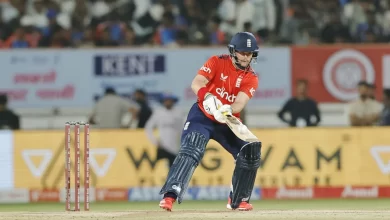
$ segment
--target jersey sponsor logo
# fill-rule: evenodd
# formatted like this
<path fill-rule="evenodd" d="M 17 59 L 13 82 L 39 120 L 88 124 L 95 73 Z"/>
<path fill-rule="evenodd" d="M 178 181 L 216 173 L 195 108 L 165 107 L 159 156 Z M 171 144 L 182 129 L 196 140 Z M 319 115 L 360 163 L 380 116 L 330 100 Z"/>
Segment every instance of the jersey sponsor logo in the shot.
<path fill-rule="evenodd" d="M 221 98 L 225 99 L 230 102 L 231 102 L 231 103 L 235 101 L 236 97 L 237 96 L 233 94 L 229 95 L 229 94 L 226 90 L 225 92 L 225 88 L 216 88 L 217 95 L 218 94 L 219 94 Z"/>
<path fill-rule="evenodd" d="M 184 128 L 184 130 L 187 130 L 190 124 L 190 122 L 186 122 Z"/>
<path fill-rule="evenodd" d="M 199 69 L 205 72 L 210 74 L 211 73 L 211 69 L 207 67 L 203 66 Z"/>
<path fill-rule="evenodd" d="M 251 95 L 253 96 L 255 91 L 256 90 L 252 87 L 250 90 Z"/>
<path fill-rule="evenodd" d="M 236 88 L 239 88 L 242 80 L 242 78 L 238 78 L 235 85 Z"/>
<path fill-rule="evenodd" d="M 229 77 L 228 76 L 224 76 L 223 72 L 222 74 L 221 72 L 221 77 L 219 78 L 223 81 L 227 81 L 225 80 Z"/>
<path fill-rule="evenodd" d="M 173 184 L 172 189 L 173 189 L 177 191 L 179 193 L 180 193 L 182 189 L 181 188 L 180 186 L 174 185 Z"/>
<path fill-rule="evenodd" d="M 251 43 L 252 43 L 250 39 L 247 39 L 247 47 L 250 48 L 251 47 Z"/>

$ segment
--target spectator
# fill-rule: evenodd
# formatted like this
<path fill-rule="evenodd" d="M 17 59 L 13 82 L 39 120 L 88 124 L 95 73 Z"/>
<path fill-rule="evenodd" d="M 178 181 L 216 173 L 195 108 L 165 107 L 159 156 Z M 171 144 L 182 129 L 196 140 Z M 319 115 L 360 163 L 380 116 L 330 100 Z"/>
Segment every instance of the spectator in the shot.
<path fill-rule="evenodd" d="M 34 0 L 32 4 L 33 4 L 33 6 L 28 14 L 25 15 L 21 18 L 24 19 L 29 20 L 33 26 L 37 28 L 43 29 L 49 26 L 49 21 L 48 14 L 52 12 L 52 11 L 49 12 L 47 7 L 43 0 Z"/>
<path fill-rule="evenodd" d="M 253 17 L 251 21 L 253 25 L 253 29 L 255 33 L 257 33 L 260 37 L 265 39 L 269 37 L 270 33 L 274 31 L 275 30 L 276 22 L 276 6 L 273 0 L 252 0 L 255 13 L 253 13 Z"/>
<path fill-rule="evenodd" d="M 222 21 L 220 26 L 221 30 L 222 31 L 228 35 L 227 38 L 234 35 L 235 31 L 234 25 L 236 18 L 236 4 L 234 0 L 222 0 L 221 4 L 218 7 L 217 11 L 218 13 L 218 17 L 221 18 L 221 22 Z"/>
<path fill-rule="evenodd" d="M 236 23 L 236 32 L 240 32 L 244 31 L 244 24 L 247 22 L 254 22 L 258 23 L 263 22 L 260 20 L 252 21 L 254 17 L 255 13 L 254 6 L 253 2 L 248 0 L 236 0 Z"/>
<path fill-rule="evenodd" d="M 376 100 L 375 94 L 376 90 L 375 91 L 376 87 L 375 84 L 368 84 L 368 91 L 367 89 L 368 98 L 373 99 L 371 100 Z"/>
<path fill-rule="evenodd" d="M 133 29 L 128 27 L 124 31 L 124 39 L 123 44 L 127 46 L 135 46 L 137 42 L 136 41 L 136 37 L 135 33 Z"/>
<path fill-rule="evenodd" d="M 18 27 L 11 37 L 9 37 L 5 43 L 5 47 L 10 48 L 29 48 L 29 43 L 27 40 L 25 31 L 22 27 Z"/>
<path fill-rule="evenodd" d="M 137 36 L 142 44 L 149 44 L 155 35 L 156 29 L 160 23 L 164 12 L 164 9 L 162 5 L 156 3 L 152 5 L 151 0 L 134 0 L 134 12 L 132 18 L 133 19 L 130 23 Z"/>
<path fill-rule="evenodd" d="M 65 8 L 66 14 L 70 17 L 72 29 L 72 39 L 75 43 L 73 44 L 76 46 L 83 46 L 80 41 L 85 41 L 86 37 L 88 39 L 92 39 L 92 34 L 94 30 L 93 29 L 90 24 L 91 22 L 91 16 L 89 15 L 87 6 L 84 0 L 76 0 L 75 2 L 73 1 L 66 1 L 62 2 L 62 8 Z M 86 34 L 90 34 L 89 36 L 85 36 Z"/>
<path fill-rule="evenodd" d="M 348 25 L 350 33 L 356 38 L 358 26 L 367 22 L 367 18 L 366 14 L 364 10 L 363 3 L 361 0 L 351 0 L 351 1 L 344 5 L 342 17 L 344 20 L 346 25 Z"/>
<path fill-rule="evenodd" d="M 302 26 L 300 30 L 300 38 L 295 41 L 296 44 L 299 45 L 310 45 L 317 44 L 320 42 L 319 35 L 316 29 L 314 28 Z"/>
<path fill-rule="evenodd" d="M 184 118 L 180 111 L 174 107 L 175 103 L 179 100 L 177 97 L 170 95 L 164 94 L 161 99 L 162 105 L 163 103 L 163 108 L 159 108 L 155 110 L 150 118 L 146 124 L 145 129 L 147 136 L 152 143 L 157 147 L 157 160 L 164 159 L 168 159 L 170 167 L 172 165 L 178 152 L 180 148 L 180 136 L 183 124 Z M 154 128 L 157 128 L 159 133 L 159 138 L 155 137 L 154 132 Z"/>
<path fill-rule="evenodd" d="M 7 22 L 3 19 L 4 9 L 2 10 L 0 10 L 0 44 L 4 41 L 11 35 L 13 30 L 12 29 Z M 1 44 L 0 47 L 1 49 Z"/>
<path fill-rule="evenodd" d="M 255 37 L 256 37 L 257 42 L 262 43 L 264 38 L 268 37 L 268 31 L 265 32 L 267 32 L 265 36 L 264 33 L 261 31 L 259 31 L 256 33 L 255 34 L 252 27 L 252 23 L 250 22 L 246 22 L 244 25 L 244 31 L 247 32 L 254 33 Z M 262 38 L 262 39 L 259 37 L 260 35 Z"/>
<path fill-rule="evenodd" d="M 349 39 L 349 33 L 348 28 L 344 26 L 341 22 L 340 17 L 336 14 L 332 14 L 329 22 L 325 24 L 324 28 L 321 31 L 321 38 L 322 42 L 327 43 L 334 43 L 347 42 Z"/>
<path fill-rule="evenodd" d="M 80 36 L 77 37 L 77 39 L 76 41 L 76 37 L 73 37 L 74 42 L 74 46 L 81 48 L 91 48 L 95 46 L 95 43 L 93 37 L 93 31 L 91 28 L 87 28 L 83 33 L 80 33 Z"/>
<path fill-rule="evenodd" d="M 164 46 L 170 46 L 176 44 L 176 41 L 177 29 L 175 26 L 175 18 L 172 12 L 165 12 L 162 18 L 162 22 L 156 33 L 155 38 L 155 43 Z"/>
<path fill-rule="evenodd" d="M 20 128 L 20 123 L 19 116 L 16 114 L 11 110 L 7 108 L 7 101 L 8 103 L 7 95 L 3 94 L 0 94 L 0 129 L 6 129 L 15 130 L 19 130 Z"/>
<path fill-rule="evenodd" d="M 137 128 L 144 128 L 146 123 L 152 114 L 152 110 L 147 100 L 147 95 L 145 91 L 141 89 L 139 89 L 135 91 L 134 94 L 135 101 L 139 104 L 140 108 L 140 109 L 137 115 L 138 123 Z"/>
<path fill-rule="evenodd" d="M 185 4 L 186 13 L 186 17 L 188 24 L 186 29 L 184 29 L 188 32 L 189 42 L 190 44 L 199 45 L 208 45 L 210 42 L 209 33 L 210 35 L 210 30 L 207 26 L 209 22 L 212 17 L 212 14 L 205 15 L 206 11 L 210 10 L 204 3 L 207 1 L 201 1 L 187 0 L 187 4 Z"/>
<path fill-rule="evenodd" d="M 25 11 L 24 2 L 21 0 L 16 0 L 12 1 L 5 1 L 0 3 L 2 7 L 2 13 L 1 13 L 3 21 L 9 24 L 14 23 L 13 21 L 18 20 L 18 18 L 20 18 Z"/>
<path fill-rule="evenodd" d="M 104 37 L 102 38 L 108 38 L 107 41 L 111 42 L 115 45 L 119 45 L 123 43 L 125 39 L 125 34 L 127 30 L 127 27 L 125 23 L 119 20 L 119 14 L 115 13 L 112 13 L 109 20 L 101 23 L 97 26 L 97 30 L 99 34 L 99 32 L 104 32 Z M 110 46 L 114 46 L 112 45 L 107 45 Z"/>
<path fill-rule="evenodd" d="M 92 19 L 91 21 L 92 25 L 94 25 L 98 24 L 103 21 L 104 21 L 105 17 L 111 12 L 110 4 L 109 6 L 108 1 L 100 0 L 95 0 L 97 1 L 93 1 L 90 6 L 91 18 Z"/>
<path fill-rule="evenodd" d="M 80 24 L 84 27 L 87 27 L 91 25 L 91 22 L 92 18 L 89 11 L 88 10 L 88 6 L 85 0 L 76 0 L 76 5 L 72 14 L 71 13 L 72 19 L 75 19 Z"/>
<path fill-rule="evenodd" d="M 330 2 L 325 2 L 322 0 L 314 0 L 309 2 L 308 3 L 307 10 L 309 14 L 316 26 L 319 30 L 323 28 L 325 26 L 329 19 L 328 18 L 330 13 L 328 7 L 329 9 L 328 3 Z"/>
<path fill-rule="evenodd" d="M 100 37 L 96 42 L 96 46 L 103 47 L 109 47 L 118 46 L 119 44 L 119 43 L 111 38 L 110 30 L 106 29 L 105 30 L 104 29 L 100 35 Z"/>
<path fill-rule="evenodd" d="M 383 21 L 382 19 L 384 35 L 385 36 L 388 38 L 390 34 L 390 1 L 388 0 L 383 3 L 385 3 L 383 9 Z"/>
<path fill-rule="evenodd" d="M 319 110 L 316 101 L 308 97 L 307 92 L 308 82 L 302 79 L 297 81 L 297 93 L 296 97 L 294 97 L 288 100 L 278 114 L 279 118 L 284 122 L 288 124 L 293 127 L 312 126 L 317 126 L 321 119 Z M 290 120 L 286 119 L 285 113 L 290 113 Z M 312 116 L 316 117 L 314 121 L 312 120 Z"/>
<path fill-rule="evenodd" d="M 383 39 L 384 33 L 383 29 L 382 24 L 379 24 L 376 18 L 375 14 L 376 13 L 372 11 L 367 14 L 367 22 L 359 24 L 357 28 L 357 37 L 359 42 L 369 42 L 373 43 L 382 41 Z"/>
<path fill-rule="evenodd" d="M 35 48 L 39 46 L 39 43 L 42 37 L 42 36 L 39 29 L 27 23 L 22 23 L 21 21 L 21 25 L 23 25 L 23 28 L 25 32 L 25 38 L 28 43 L 30 49 L 31 48 Z"/>
<path fill-rule="evenodd" d="M 381 114 L 380 123 L 381 126 L 390 126 L 390 89 L 384 89 L 384 98 L 383 100 L 384 108 Z"/>
<path fill-rule="evenodd" d="M 279 38 L 283 40 L 284 42 L 289 43 L 293 43 L 297 42 L 300 38 L 301 37 L 299 31 L 300 27 L 301 29 L 302 24 L 308 20 L 312 20 L 309 15 L 309 14 L 305 9 L 303 5 L 299 4 L 291 4 L 285 19 L 282 25 Z"/>
<path fill-rule="evenodd" d="M 253 32 L 252 23 L 250 22 L 246 22 L 245 24 L 244 22 L 244 27 L 243 31 L 246 32 L 254 33 Z"/>
<path fill-rule="evenodd" d="M 187 45 L 189 40 L 188 37 L 189 39 L 187 32 L 183 30 L 179 30 L 177 33 L 176 38 L 176 45 L 177 47 L 181 47 Z"/>
<path fill-rule="evenodd" d="M 156 46 L 181 47 L 187 45 L 215 45 L 226 44 L 225 40 L 238 31 L 250 30 L 261 39 L 261 43 L 265 45 L 282 44 L 298 44 L 303 45 L 321 43 L 360 42 L 374 43 L 379 42 L 387 42 L 390 38 L 390 5 L 388 0 L 375 1 L 361 0 L 224 0 L 185 0 L 179 1 L 161 0 L 6 0 L 0 2 L 1 9 L 0 18 L 0 47 L 10 47 L 6 40 L 13 36 L 12 40 L 21 33 L 19 27 L 30 27 L 29 31 L 24 29 L 29 48 L 37 47 L 77 47 L 94 46 L 98 47 L 139 46 Z M 87 44 L 81 43 L 87 28 L 93 37 L 93 45 L 89 36 Z M 15 42 L 14 47 L 27 47 L 26 43 Z M 34 39 L 30 40 L 31 30 L 39 30 L 40 34 L 34 33 Z M 39 44 L 33 42 L 39 40 Z"/>
<path fill-rule="evenodd" d="M 99 128 L 122 128 L 122 119 L 126 112 L 130 112 L 133 117 L 137 114 L 140 108 L 137 104 L 118 96 L 113 88 L 107 88 L 105 92 L 105 96 L 98 100 L 94 108 L 91 116 L 89 120 L 90 124 L 95 124 Z"/>
<path fill-rule="evenodd" d="M 48 10 L 46 15 L 48 20 L 48 22 L 47 26 L 39 27 L 41 29 L 42 37 L 39 43 L 40 47 L 63 47 L 70 46 L 70 42 L 65 39 L 65 36 L 62 31 L 64 28 L 58 23 L 57 18 L 58 13 L 53 9 L 49 9 L 51 10 Z"/>
<path fill-rule="evenodd" d="M 358 83 L 359 98 L 355 101 L 351 102 L 349 106 L 349 114 L 350 124 L 353 126 L 372 126 L 378 123 L 379 117 L 382 110 L 382 105 L 375 100 L 370 99 L 368 94 L 369 84 L 364 81 Z"/>

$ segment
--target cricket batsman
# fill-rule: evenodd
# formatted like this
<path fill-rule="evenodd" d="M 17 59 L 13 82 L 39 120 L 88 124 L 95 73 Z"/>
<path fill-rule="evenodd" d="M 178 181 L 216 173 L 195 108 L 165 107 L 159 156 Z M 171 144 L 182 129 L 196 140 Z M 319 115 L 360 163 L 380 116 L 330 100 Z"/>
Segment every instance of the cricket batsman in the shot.
<path fill-rule="evenodd" d="M 251 67 L 251 62 L 257 58 L 259 49 L 254 34 L 247 32 L 240 32 L 233 36 L 228 46 L 229 54 L 210 57 L 200 69 L 192 82 L 191 88 L 198 98 L 198 102 L 193 105 L 188 114 L 181 137 L 181 147 L 169 172 L 165 183 L 160 192 L 164 195 L 158 206 L 170 212 L 175 202 L 181 203 L 193 173 L 204 155 L 205 149 L 209 140 L 213 139 L 223 146 L 235 158 L 235 168 L 233 173 L 231 191 L 228 200 L 227 209 L 246 211 L 254 209 L 249 202 L 260 163 L 261 147 L 261 142 L 246 142 L 236 137 L 226 124 L 226 114 L 230 114 L 239 118 L 240 113 L 254 94 L 258 86 L 258 77 Z"/>

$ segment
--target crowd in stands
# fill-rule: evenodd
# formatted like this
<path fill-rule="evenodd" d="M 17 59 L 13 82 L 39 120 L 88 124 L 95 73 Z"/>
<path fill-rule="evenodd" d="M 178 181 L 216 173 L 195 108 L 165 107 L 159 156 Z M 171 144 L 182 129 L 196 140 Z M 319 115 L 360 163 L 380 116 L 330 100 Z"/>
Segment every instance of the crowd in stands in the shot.
<path fill-rule="evenodd" d="M 71 47 L 105 47 L 126 46 L 151 47 L 155 46 L 176 47 L 191 45 L 225 45 L 234 33 L 240 31 L 249 31 L 254 33 L 263 45 L 288 44 L 295 44 L 304 45 L 311 44 L 349 42 L 353 43 L 378 42 L 388 42 L 390 34 L 390 0 L 0 0 L 0 48 Z"/>

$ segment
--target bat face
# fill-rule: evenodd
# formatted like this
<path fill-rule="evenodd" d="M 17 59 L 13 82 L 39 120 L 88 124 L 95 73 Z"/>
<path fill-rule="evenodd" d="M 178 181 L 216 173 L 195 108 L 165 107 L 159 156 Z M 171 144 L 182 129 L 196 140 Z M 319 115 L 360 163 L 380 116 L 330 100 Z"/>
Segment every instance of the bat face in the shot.
<path fill-rule="evenodd" d="M 240 120 L 239 120 L 234 116 L 230 115 L 226 115 L 227 118 L 226 123 L 235 135 L 239 138 L 247 142 L 259 142 L 258 138 L 250 131 L 248 129 L 244 132 L 241 131 L 240 127 L 243 126 L 243 125 Z"/>

